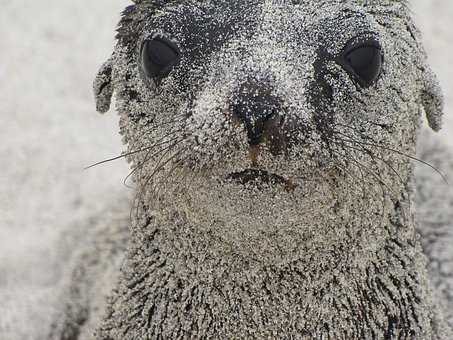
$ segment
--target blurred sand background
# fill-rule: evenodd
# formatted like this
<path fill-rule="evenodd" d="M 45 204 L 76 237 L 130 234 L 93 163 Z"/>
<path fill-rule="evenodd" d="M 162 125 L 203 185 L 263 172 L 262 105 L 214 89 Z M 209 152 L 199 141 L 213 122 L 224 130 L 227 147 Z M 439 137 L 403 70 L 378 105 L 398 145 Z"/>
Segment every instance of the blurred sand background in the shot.
<path fill-rule="evenodd" d="M 63 269 L 57 258 L 63 250 L 56 245 L 61 233 L 70 228 L 81 228 L 91 217 L 98 216 L 113 203 L 122 201 L 130 192 L 121 182 L 128 172 L 128 167 L 123 160 L 85 171 L 84 166 L 121 153 L 122 148 L 117 126 L 117 117 L 113 111 L 103 117 L 95 113 L 91 84 L 98 67 L 108 57 L 114 43 L 114 30 L 121 10 L 129 2 L 125 0 L 98 0 L 94 3 L 68 0 L 19 0 L 9 1 L 3 0 L 0 15 L 0 336 L 2 340 L 42 339 L 48 326 L 52 305 L 57 295 L 56 285 Z M 450 64 L 453 59 L 453 37 L 452 33 L 453 1 L 441 0 L 413 0 L 413 9 L 423 34 L 430 61 L 443 86 L 446 97 L 445 125 L 442 135 L 453 149 L 453 69 Z"/>

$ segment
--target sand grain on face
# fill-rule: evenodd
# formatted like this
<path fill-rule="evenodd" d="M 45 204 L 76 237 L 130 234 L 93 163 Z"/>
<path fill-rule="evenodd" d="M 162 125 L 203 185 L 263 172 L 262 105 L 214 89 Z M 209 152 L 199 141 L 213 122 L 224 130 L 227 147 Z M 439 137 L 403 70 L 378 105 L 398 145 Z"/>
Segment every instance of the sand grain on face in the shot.
<path fill-rule="evenodd" d="M 98 118 L 94 113 L 89 85 L 98 61 L 109 56 L 114 26 L 120 9 L 128 5 L 127 1 L 98 1 L 88 5 L 81 2 L 43 0 L 35 4 L 20 0 L 4 4 L 0 13 L 0 30 L 2 34 L 2 52 L 0 56 L 0 127 L 2 138 L 0 153 L 3 160 L 0 181 L 0 300 L 0 339 L 48 339 L 46 332 L 51 321 L 46 317 L 54 306 L 50 298 L 55 296 L 61 266 L 67 267 L 66 258 L 55 251 L 61 229 L 79 230 L 83 234 L 93 223 L 87 223 L 87 216 L 103 216 L 102 211 L 114 201 L 122 180 L 128 172 L 126 168 L 116 169 L 114 164 L 82 174 L 80 169 L 91 163 L 119 153 L 120 147 L 115 136 L 117 120 L 113 115 Z M 446 119 L 442 133 L 443 139 L 452 145 L 451 102 L 451 69 L 448 65 L 451 40 L 449 19 L 453 14 L 453 3 L 447 1 L 413 0 L 412 4 L 422 31 L 431 64 L 439 77 L 446 95 Z M 422 220 L 433 222 L 431 212 L 436 210 L 436 224 L 440 221 L 448 236 L 451 218 L 441 213 L 451 211 L 448 194 L 443 183 L 435 180 L 434 191 L 447 194 L 444 199 L 419 203 L 424 207 Z M 451 257 L 450 243 L 441 241 L 432 248 L 435 258 L 441 255 L 443 266 L 434 266 L 434 274 L 442 272 Z M 206 94 L 205 99 L 199 99 L 198 104 L 209 108 L 224 102 L 222 96 Z M 433 193 L 432 172 L 422 169 L 429 180 L 424 182 L 428 199 L 440 196 Z M 437 165 L 436 154 L 444 155 L 441 147 L 426 152 L 427 160 Z M 278 94 L 290 98 L 301 98 L 305 95 L 298 90 L 285 87 L 286 93 Z M 300 111 L 302 119 L 306 119 L 303 100 L 296 100 L 293 111 Z M 63 248 L 67 251 L 76 246 L 83 254 L 84 245 L 70 241 Z M 297 78 L 297 74 L 286 75 L 286 79 Z M 444 291 L 451 292 L 447 285 L 442 287 Z M 450 173 L 446 164 L 443 172 Z M 422 142 L 431 137 L 422 137 Z M 126 206 L 125 218 L 129 212 Z M 436 241 L 439 234 L 435 232 Z"/>

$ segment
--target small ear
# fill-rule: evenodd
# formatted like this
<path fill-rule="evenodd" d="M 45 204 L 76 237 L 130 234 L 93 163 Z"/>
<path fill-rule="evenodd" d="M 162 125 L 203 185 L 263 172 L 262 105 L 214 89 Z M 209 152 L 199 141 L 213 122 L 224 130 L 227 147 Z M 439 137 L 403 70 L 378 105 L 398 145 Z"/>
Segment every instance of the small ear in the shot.
<path fill-rule="evenodd" d="M 444 104 L 443 95 L 441 90 L 440 85 L 435 75 L 432 70 L 427 67 L 424 72 L 423 83 L 424 81 L 421 97 L 422 102 L 428 123 L 431 128 L 435 131 L 439 131 L 441 129 L 442 125 L 443 108 Z"/>
<path fill-rule="evenodd" d="M 101 113 L 105 113 L 109 110 L 113 93 L 112 72 L 113 65 L 112 64 L 112 57 L 102 65 L 97 74 L 94 81 L 93 85 L 97 111 Z"/>

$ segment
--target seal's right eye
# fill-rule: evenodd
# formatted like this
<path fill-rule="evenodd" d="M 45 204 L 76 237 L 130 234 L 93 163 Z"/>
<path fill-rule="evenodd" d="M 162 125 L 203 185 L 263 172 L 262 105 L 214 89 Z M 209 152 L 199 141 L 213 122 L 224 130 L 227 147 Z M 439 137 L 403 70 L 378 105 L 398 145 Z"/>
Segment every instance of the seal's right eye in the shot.
<path fill-rule="evenodd" d="M 162 78 L 168 75 L 173 68 L 179 62 L 181 53 L 177 45 L 167 38 L 158 36 L 147 40 L 143 43 L 141 51 L 141 61 L 142 67 L 146 75 L 151 78 Z"/>

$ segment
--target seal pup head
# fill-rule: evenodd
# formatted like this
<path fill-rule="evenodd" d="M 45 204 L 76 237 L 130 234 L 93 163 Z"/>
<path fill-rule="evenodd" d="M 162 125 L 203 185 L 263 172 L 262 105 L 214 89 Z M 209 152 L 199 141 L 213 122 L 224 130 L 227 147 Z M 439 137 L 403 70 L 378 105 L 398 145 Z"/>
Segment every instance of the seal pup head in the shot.
<path fill-rule="evenodd" d="M 128 147 L 129 158 L 142 202 L 160 209 L 162 218 L 171 219 L 175 211 L 182 212 L 190 225 L 198 225 L 201 234 L 217 230 L 222 242 L 236 245 L 236 251 L 256 242 L 253 248 L 258 249 L 272 237 L 280 240 L 271 243 L 278 247 L 296 239 L 294 232 L 305 232 L 298 238 L 306 240 L 309 235 L 328 232 L 322 226 L 336 226 L 329 231 L 338 233 L 340 223 L 372 226 L 406 196 L 412 171 L 410 157 L 414 152 L 421 111 L 425 112 L 429 124 L 435 131 L 441 128 L 442 98 L 436 81 L 427 63 L 405 1 L 304 1 L 239 0 L 217 1 L 144 1 L 136 2 L 125 10 L 118 29 L 118 43 L 110 59 L 104 64 L 95 80 L 95 89 L 98 111 L 108 111 L 112 92 L 116 93 L 121 129 Z M 370 221 L 356 212 L 364 209 L 369 209 Z"/>

